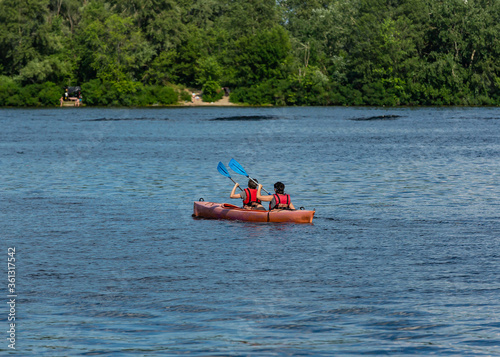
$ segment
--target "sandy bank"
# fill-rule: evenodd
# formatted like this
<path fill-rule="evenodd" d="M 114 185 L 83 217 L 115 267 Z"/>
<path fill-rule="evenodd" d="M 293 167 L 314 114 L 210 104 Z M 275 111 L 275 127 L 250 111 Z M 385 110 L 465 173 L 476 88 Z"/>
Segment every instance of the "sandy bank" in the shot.
<path fill-rule="evenodd" d="M 224 96 L 221 100 L 214 102 L 203 102 L 201 98 L 195 99 L 192 100 L 192 102 L 188 102 L 180 103 L 180 105 L 187 106 L 234 106 L 238 105 L 230 102 L 229 101 L 229 97 Z"/>

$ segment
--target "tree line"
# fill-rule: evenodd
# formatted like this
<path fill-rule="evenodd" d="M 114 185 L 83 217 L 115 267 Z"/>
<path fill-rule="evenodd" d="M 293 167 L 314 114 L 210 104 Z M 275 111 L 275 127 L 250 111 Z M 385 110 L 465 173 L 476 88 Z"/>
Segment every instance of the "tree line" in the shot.
<path fill-rule="evenodd" d="M 87 105 L 134 105 L 169 104 L 191 99 L 185 88 L 202 88 L 205 100 L 217 100 L 223 86 L 231 89 L 231 101 L 256 105 L 373 105 L 377 106 L 420 105 L 500 105 L 500 0 L 157 0 L 0 0 L 0 106 L 32 106 L 57 105 L 65 86 L 80 85 Z"/>

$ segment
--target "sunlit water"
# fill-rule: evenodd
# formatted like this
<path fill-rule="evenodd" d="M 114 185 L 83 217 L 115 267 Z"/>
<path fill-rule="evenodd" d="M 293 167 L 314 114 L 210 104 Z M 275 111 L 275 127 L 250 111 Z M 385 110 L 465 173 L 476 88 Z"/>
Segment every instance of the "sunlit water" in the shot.
<path fill-rule="evenodd" d="M 51 110 L 0 110 L 0 233 L 4 276 L 0 354 L 46 356 L 110 355 L 123 356 L 158 356 L 177 355 L 206 356 L 359 355 L 364 354 L 486 356 L 500 355 L 500 182 L 500 110 L 496 108 L 430 108 L 418 109 L 312 108 L 57 109 Z M 226 165 L 233 157 L 269 190 L 277 180 L 284 182 L 295 206 L 317 210 L 313 225 L 263 224 L 195 219 L 191 217 L 193 202 L 202 197 L 207 201 L 241 203 L 228 197 L 233 183 L 216 171 L 219 160 Z M 16 352 L 7 347 L 7 247 L 16 248 Z M 245 187 L 247 179 L 233 172 L 231 177 Z"/>

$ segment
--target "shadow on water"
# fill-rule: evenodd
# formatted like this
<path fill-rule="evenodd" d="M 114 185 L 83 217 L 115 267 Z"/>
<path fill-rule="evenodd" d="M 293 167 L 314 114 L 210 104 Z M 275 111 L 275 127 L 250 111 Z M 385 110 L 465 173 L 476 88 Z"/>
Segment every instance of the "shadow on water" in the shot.
<path fill-rule="evenodd" d="M 398 118 L 403 117 L 399 115 L 383 115 L 379 116 L 363 117 L 356 118 L 352 118 L 348 120 L 357 121 L 366 121 L 385 120 L 394 120 Z"/>
<path fill-rule="evenodd" d="M 472 120 L 500 120 L 500 117 L 487 117 L 473 116 L 469 116 L 471 117 L 467 117 L 467 119 Z M 456 118 L 451 118 L 454 119 L 458 119 L 463 120 L 463 118 L 462 117 L 458 117 Z"/>
<path fill-rule="evenodd" d="M 277 116 L 269 115 L 255 115 L 253 116 L 239 116 L 221 117 L 210 119 L 210 121 L 252 121 L 271 120 L 275 120 L 279 118 Z"/>
<path fill-rule="evenodd" d="M 84 121 L 94 122 L 109 121 L 167 121 L 170 119 L 166 118 L 159 118 L 141 117 L 138 117 L 134 118 L 101 118 L 93 119 L 81 120 Z"/>

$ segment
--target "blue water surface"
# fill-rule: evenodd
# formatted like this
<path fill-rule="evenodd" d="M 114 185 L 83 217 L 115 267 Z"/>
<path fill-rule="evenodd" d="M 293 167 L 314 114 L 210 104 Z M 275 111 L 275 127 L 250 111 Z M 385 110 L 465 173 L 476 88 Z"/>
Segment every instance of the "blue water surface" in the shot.
<path fill-rule="evenodd" d="M 60 108 L 43 110 L 0 109 L 0 234 L 4 276 L 0 306 L 0 355 L 45 356 L 306 356 L 399 355 L 500 356 L 500 182 L 500 110 L 496 108 L 189 108 L 157 109 Z M 197 219 L 192 217 L 193 202 L 203 197 L 206 201 L 241 203 L 228 197 L 233 183 L 216 171 L 219 160 L 226 165 L 233 157 L 270 191 L 276 181 L 284 182 L 295 206 L 317 210 L 313 224 L 269 224 Z M 16 351 L 8 347 L 7 248 L 16 248 Z M 233 179 L 245 187 L 247 178 L 230 171 Z"/>

